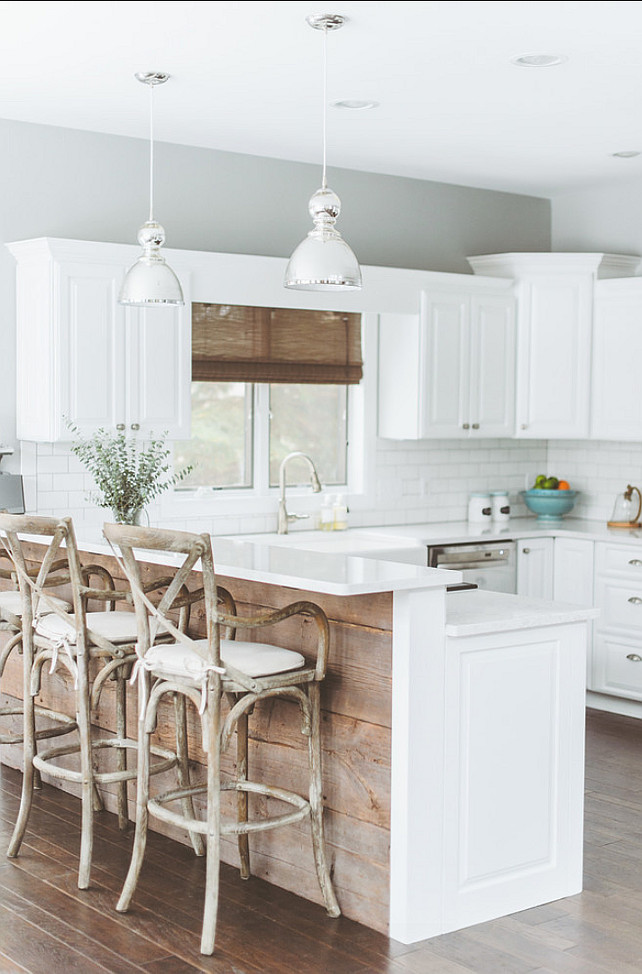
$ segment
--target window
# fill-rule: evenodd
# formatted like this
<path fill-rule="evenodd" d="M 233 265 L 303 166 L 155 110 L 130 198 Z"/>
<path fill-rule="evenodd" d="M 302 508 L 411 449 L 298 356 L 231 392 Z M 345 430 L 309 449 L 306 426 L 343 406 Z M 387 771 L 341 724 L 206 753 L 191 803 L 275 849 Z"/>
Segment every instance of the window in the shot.
<path fill-rule="evenodd" d="M 322 482 L 328 485 L 346 485 L 348 477 L 348 385 L 359 383 L 362 373 L 361 350 L 361 315 L 337 312 L 195 304 L 193 310 L 192 439 L 175 444 L 175 465 L 193 464 L 193 471 L 181 484 L 181 489 L 200 488 L 233 489 L 253 488 L 261 494 L 278 485 L 278 470 L 283 457 L 297 449 L 312 455 Z M 290 482 L 310 483 L 306 467 L 293 464 L 287 475 Z"/>

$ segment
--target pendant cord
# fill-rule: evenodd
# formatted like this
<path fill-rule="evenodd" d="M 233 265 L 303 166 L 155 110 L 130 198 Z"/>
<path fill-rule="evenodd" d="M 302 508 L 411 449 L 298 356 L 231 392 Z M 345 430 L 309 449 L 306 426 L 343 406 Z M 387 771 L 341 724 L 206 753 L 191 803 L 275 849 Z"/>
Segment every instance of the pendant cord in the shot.
<path fill-rule="evenodd" d="M 324 42 L 323 45 L 323 135 L 323 162 L 322 185 L 322 189 L 327 189 L 326 166 L 327 142 L 327 40 L 328 30 L 326 26 L 323 31 Z"/>
<path fill-rule="evenodd" d="M 154 84 L 149 84 L 150 96 L 150 144 L 149 167 L 149 195 L 150 199 L 149 216 L 149 223 L 153 222 L 153 192 L 154 188 L 153 183 L 154 159 L 154 105 L 153 100 Z"/>

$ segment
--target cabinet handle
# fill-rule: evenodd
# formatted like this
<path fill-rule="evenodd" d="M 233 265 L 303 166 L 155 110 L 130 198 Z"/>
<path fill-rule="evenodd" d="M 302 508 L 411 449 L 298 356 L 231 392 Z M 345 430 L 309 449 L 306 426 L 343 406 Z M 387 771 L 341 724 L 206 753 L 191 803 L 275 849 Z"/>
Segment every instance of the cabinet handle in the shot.
<path fill-rule="evenodd" d="M 126 424 L 122 423 L 118 423 L 117 425 L 116 423 L 116 429 L 119 431 L 124 431 L 126 427 Z"/>
<path fill-rule="evenodd" d="M 636 653 L 632 653 L 627 655 L 627 659 L 633 662 L 642 662 L 642 657 Z"/>
<path fill-rule="evenodd" d="M 131 425 L 131 429 L 134 431 L 136 431 L 140 430 L 140 424 L 138 423 L 132 423 Z"/>
<path fill-rule="evenodd" d="M 639 567 L 642 566 L 642 560 L 638 559 L 632 559 L 627 563 L 630 565 L 635 567 Z"/>
<path fill-rule="evenodd" d="M 531 550 L 529 547 L 526 547 L 522 549 L 523 554 L 527 554 L 526 555 L 530 554 Z"/>
<path fill-rule="evenodd" d="M 464 423 L 462 426 L 463 429 L 466 430 L 470 429 L 470 424 L 468 423 Z"/>
<path fill-rule="evenodd" d="M 526 430 L 528 428 L 528 424 L 524 423 L 520 425 L 522 430 Z"/>
<path fill-rule="evenodd" d="M 628 597 L 628 602 L 635 605 L 642 605 L 642 598 L 634 596 L 629 598 Z"/>
<path fill-rule="evenodd" d="M 472 425 L 472 429 L 477 430 L 480 428 L 480 424 L 478 423 L 473 423 Z"/>

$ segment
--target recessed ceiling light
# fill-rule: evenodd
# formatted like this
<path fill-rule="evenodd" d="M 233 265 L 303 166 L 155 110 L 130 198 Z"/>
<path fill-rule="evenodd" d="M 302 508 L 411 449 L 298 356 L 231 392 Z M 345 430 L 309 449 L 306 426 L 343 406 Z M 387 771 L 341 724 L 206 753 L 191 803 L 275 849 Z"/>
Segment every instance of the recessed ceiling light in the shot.
<path fill-rule="evenodd" d="M 568 57 L 564 55 L 537 53 L 531 54 L 524 54 L 517 56 L 511 57 L 511 62 L 517 66 L 534 67 L 545 67 L 558 65 L 567 61 Z"/>
<path fill-rule="evenodd" d="M 612 157 L 619 158 L 633 158 L 639 156 L 642 152 L 635 150 L 628 150 L 626 151 L 620 151 L 612 153 Z"/>
<path fill-rule="evenodd" d="M 332 107 L 347 110 L 357 111 L 373 109 L 379 107 L 379 102 L 372 100 L 352 99 L 336 100 L 332 103 Z"/>

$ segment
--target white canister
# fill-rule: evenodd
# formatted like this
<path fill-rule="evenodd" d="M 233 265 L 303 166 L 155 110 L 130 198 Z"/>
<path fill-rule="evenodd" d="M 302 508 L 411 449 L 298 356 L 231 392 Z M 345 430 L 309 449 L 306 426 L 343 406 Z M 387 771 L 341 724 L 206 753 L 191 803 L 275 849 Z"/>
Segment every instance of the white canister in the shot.
<path fill-rule="evenodd" d="M 507 522 L 510 518 L 510 507 L 508 491 L 504 490 L 495 490 L 490 493 L 491 500 L 492 516 L 493 521 L 500 522 Z"/>
<path fill-rule="evenodd" d="M 491 498 L 489 492 L 472 492 L 469 497 L 468 514 L 468 522 L 477 524 L 491 522 L 492 509 Z"/>

